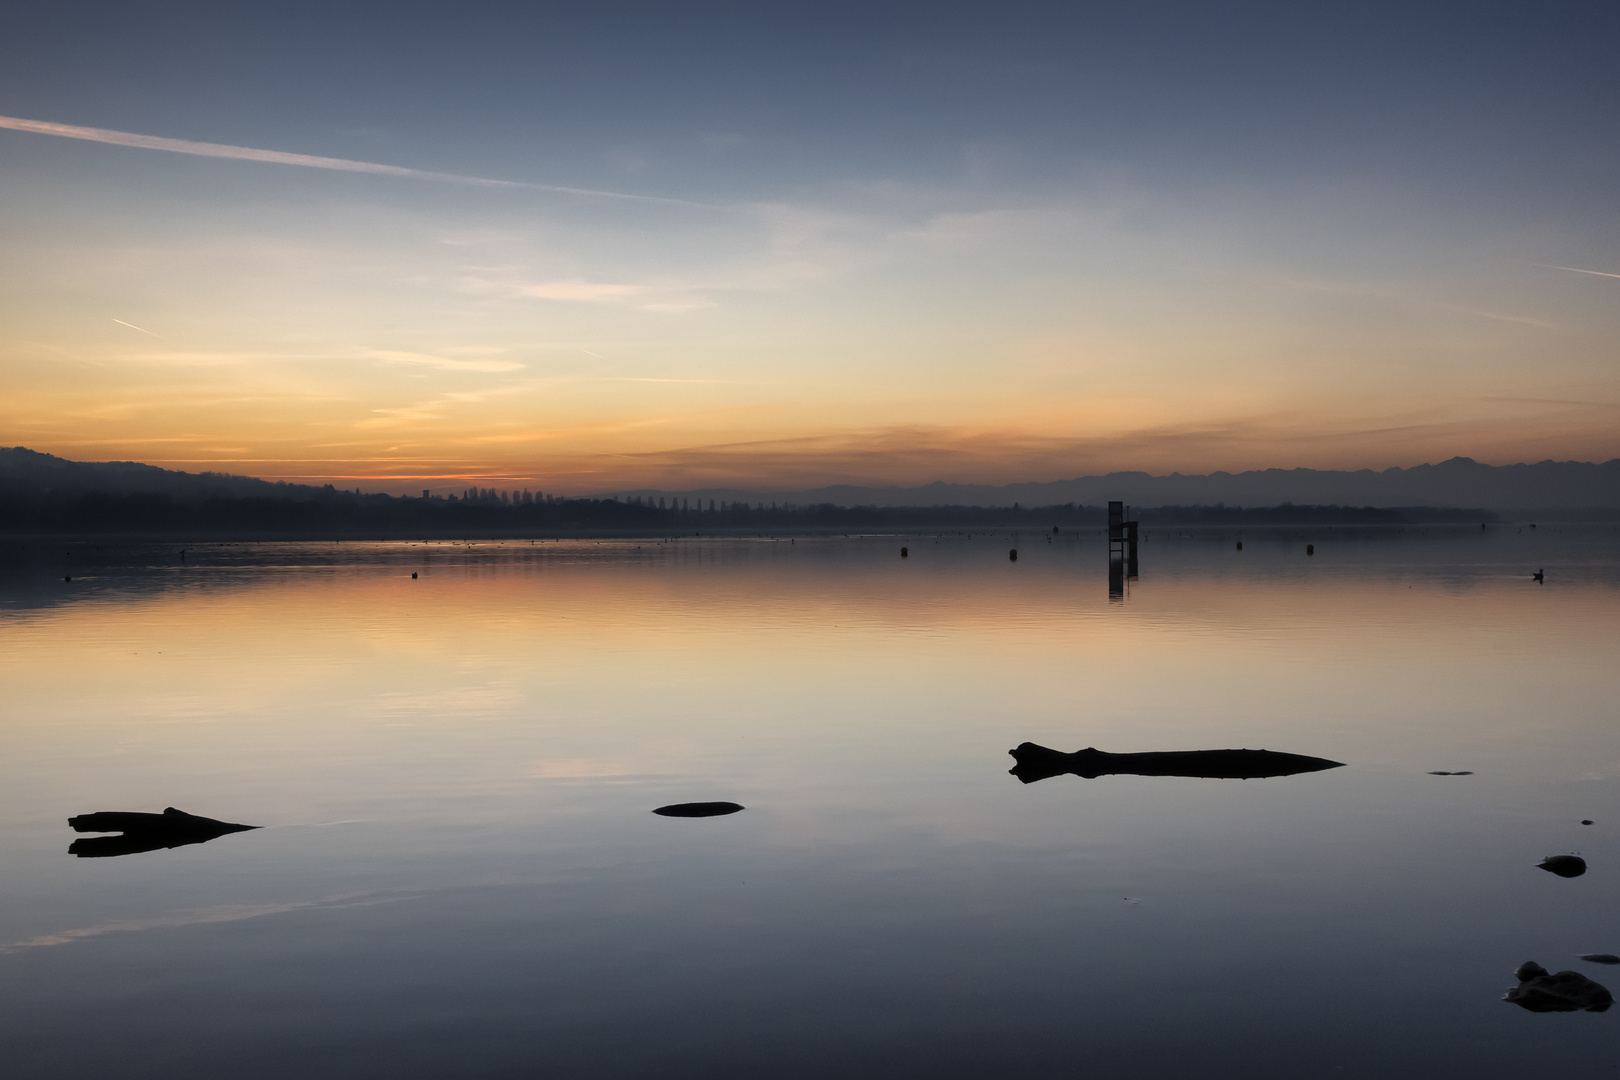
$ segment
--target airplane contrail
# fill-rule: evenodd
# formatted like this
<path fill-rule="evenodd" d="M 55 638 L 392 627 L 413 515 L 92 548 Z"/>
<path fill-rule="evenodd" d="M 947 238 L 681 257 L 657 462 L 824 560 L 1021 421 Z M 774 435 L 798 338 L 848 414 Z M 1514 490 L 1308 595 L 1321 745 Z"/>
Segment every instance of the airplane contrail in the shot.
<path fill-rule="evenodd" d="M 138 331 L 158 338 L 161 340 L 168 340 L 159 335 L 153 332 L 113 317 L 112 321 L 119 324 Z"/>
<path fill-rule="evenodd" d="M 1620 273 L 1613 273 L 1549 264 L 1532 264 L 1540 267 L 1557 269 L 1580 273 L 1613 278 L 1620 278 Z"/>
<path fill-rule="evenodd" d="M 0 128 L 135 148 L 158 150 L 198 156 L 244 160 L 493 188 L 539 190 L 567 194 L 707 208 L 705 204 L 670 198 L 582 188 L 492 179 L 422 170 L 384 164 L 163 137 L 5 116 L 0 116 Z"/>

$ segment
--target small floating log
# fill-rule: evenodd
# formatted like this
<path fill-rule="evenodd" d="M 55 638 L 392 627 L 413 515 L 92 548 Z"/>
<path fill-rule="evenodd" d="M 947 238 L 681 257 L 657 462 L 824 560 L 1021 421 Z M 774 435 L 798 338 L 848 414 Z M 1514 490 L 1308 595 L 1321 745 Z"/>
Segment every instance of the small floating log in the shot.
<path fill-rule="evenodd" d="M 1343 763 L 1310 756 L 1264 750 L 1237 749 L 1115 754 L 1088 748 L 1070 754 L 1026 742 L 1009 751 L 1017 763 L 1010 773 L 1025 783 L 1032 783 L 1055 775 L 1071 774 L 1090 779 L 1105 775 L 1175 776 L 1209 778 L 1258 778 L 1291 775 L 1343 767 Z"/>
<path fill-rule="evenodd" d="M 189 814 L 170 807 L 160 814 L 133 812 L 97 812 L 68 818 L 68 825 L 77 832 L 120 833 L 124 835 L 78 839 L 69 846 L 69 853 L 81 857 L 111 857 L 205 842 L 230 833 L 255 830 L 258 826 L 224 822 Z"/>
<path fill-rule="evenodd" d="M 744 807 L 733 802 L 717 801 L 673 804 L 657 808 L 651 811 L 655 814 L 670 817 L 686 817 L 691 818 L 721 816 L 732 814 L 741 811 Z"/>
<path fill-rule="evenodd" d="M 1583 858 L 1573 855 L 1557 855 L 1547 857 L 1536 865 L 1540 868 L 1563 878 L 1573 878 L 1583 875 L 1587 869 L 1587 864 Z"/>

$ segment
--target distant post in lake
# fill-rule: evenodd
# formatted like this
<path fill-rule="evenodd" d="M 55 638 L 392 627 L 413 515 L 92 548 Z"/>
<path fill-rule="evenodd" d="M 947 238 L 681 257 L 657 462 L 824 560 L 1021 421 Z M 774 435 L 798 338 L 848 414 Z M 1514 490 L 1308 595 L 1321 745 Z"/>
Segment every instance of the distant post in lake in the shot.
<path fill-rule="evenodd" d="M 1108 506 L 1109 577 L 1111 599 L 1122 599 L 1124 580 L 1138 577 L 1138 535 L 1139 523 L 1135 520 L 1127 520 L 1128 508 L 1120 501 L 1109 501 Z"/>

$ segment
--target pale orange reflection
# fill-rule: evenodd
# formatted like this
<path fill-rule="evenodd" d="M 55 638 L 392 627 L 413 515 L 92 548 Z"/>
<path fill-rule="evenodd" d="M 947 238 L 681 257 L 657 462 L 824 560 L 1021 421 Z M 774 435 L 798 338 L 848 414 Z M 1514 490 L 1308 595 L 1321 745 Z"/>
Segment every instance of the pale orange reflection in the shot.
<path fill-rule="evenodd" d="M 0 622 L 0 666 L 9 704 L 3 729 L 14 799 L 31 789 L 24 763 L 50 760 L 78 810 L 181 800 L 250 793 L 268 814 L 342 803 L 355 790 L 451 794 L 523 789 L 526 785 L 717 773 L 787 790 L 815 775 L 873 768 L 871 757 L 982 761 L 987 776 L 1005 768 L 1004 750 L 1026 739 L 1068 750 L 1090 745 L 1118 751 L 1243 746 L 1281 749 L 1390 768 L 1473 766 L 1539 726 L 1561 735 L 1541 769 L 1610 770 L 1606 741 L 1617 630 L 1611 586 L 1540 588 L 1501 574 L 1439 583 L 1416 571 L 1369 572 L 1323 559 L 1303 569 L 1291 552 L 1254 552 L 1245 563 L 1169 544 L 1123 605 L 1107 602 L 1103 564 L 1088 547 L 1030 544 L 1017 564 L 1005 562 L 1004 539 L 942 543 L 914 540 L 903 564 L 887 541 L 714 541 L 350 547 L 339 565 L 280 564 L 226 585 L 205 565 L 171 588 L 67 604 Z"/>

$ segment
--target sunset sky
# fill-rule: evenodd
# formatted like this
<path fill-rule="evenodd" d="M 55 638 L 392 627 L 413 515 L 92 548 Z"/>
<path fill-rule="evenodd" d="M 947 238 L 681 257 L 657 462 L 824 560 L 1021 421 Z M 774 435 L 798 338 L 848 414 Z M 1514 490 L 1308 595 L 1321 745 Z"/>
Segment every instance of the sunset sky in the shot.
<path fill-rule="evenodd" d="M 0 48 L 0 441 L 83 460 L 122 459 L 389 491 L 494 486 L 581 493 L 629 488 L 1049 480 L 1118 469 L 1195 472 L 1278 466 L 1381 468 L 1467 455 L 1489 462 L 1620 457 L 1620 7 L 1610 4 L 820 4 L 33 4 L 7 10 Z"/>

